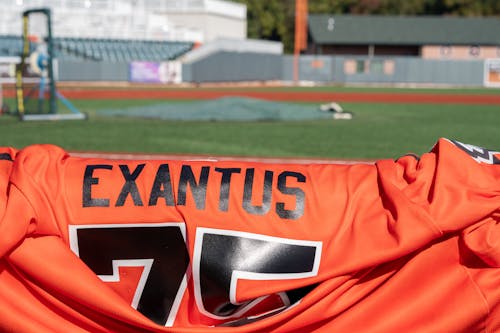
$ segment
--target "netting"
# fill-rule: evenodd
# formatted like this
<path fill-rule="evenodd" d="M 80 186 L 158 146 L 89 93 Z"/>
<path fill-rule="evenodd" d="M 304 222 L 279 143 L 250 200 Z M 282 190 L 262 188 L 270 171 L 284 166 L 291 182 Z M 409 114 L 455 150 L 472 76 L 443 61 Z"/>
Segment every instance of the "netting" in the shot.
<path fill-rule="evenodd" d="M 50 13 L 43 9 L 35 9 L 23 12 L 23 31 L 22 52 L 21 56 L 23 60 L 21 64 L 20 73 L 22 80 L 18 84 L 22 89 L 22 95 L 23 101 L 18 106 L 19 111 L 25 114 L 48 114 L 54 112 L 53 97 L 51 103 L 51 93 L 50 89 L 53 76 L 49 69 L 49 64 L 52 60 L 49 50 L 49 44 L 51 43 L 50 28 Z"/>
<path fill-rule="evenodd" d="M 25 83 L 23 84 L 24 112 L 26 114 L 47 114 L 51 112 L 50 105 L 49 92 L 44 88 L 40 89 L 40 85 L 38 82 L 34 83 Z"/>
<path fill-rule="evenodd" d="M 282 102 L 276 102 L 257 99 L 238 97 L 226 97 L 218 99 L 189 102 L 164 102 L 145 106 L 114 109 L 104 109 L 97 112 L 102 116 L 114 116 L 148 118 L 155 119 L 197 121 L 195 120 L 212 121 L 292 121 L 326 119 L 333 119 L 332 113 L 321 111 L 317 105 L 303 104 L 297 104 Z"/>

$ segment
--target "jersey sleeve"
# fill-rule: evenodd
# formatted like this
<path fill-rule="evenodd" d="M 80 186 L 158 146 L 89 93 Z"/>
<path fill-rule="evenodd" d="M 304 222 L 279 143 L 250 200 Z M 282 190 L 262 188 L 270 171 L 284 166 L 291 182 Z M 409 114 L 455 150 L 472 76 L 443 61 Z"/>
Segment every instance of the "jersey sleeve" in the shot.
<path fill-rule="evenodd" d="M 0 218 L 4 212 L 7 199 L 7 195 L 10 175 L 16 153 L 16 149 L 5 147 L 0 147 Z"/>
<path fill-rule="evenodd" d="M 403 158 L 394 164 L 383 161 L 378 164 L 381 186 L 389 197 L 392 190 L 400 190 L 404 197 L 410 198 L 417 203 L 422 203 L 422 207 L 427 211 L 438 226 L 444 233 L 460 230 L 489 216 L 500 208 L 500 166 L 499 153 L 483 148 L 461 143 L 454 140 L 440 139 L 429 154 L 424 154 L 417 163 L 411 158 Z"/>
<path fill-rule="evenodd" d="M 17 153 L 16 149 L 8 147 L 0 147 L 0 259 L 4 253 L 10 249 L 9 244 L 4 244 L 9 242 L 9 236 L 4 235 L 6 231 L 8 235 L 8 228 L 1 222 L 6 212 L 9 188 L 10 188 L 9 180 L 13 165 L 13 162 Z"/>
<path fill-rule="evenodd" d="M 6 205 L 8 188 L 10 175 L 15 157 L 17 152 L 15 149 L 7 147 L 0 147 L 0 218 L 3 213 Z"/>

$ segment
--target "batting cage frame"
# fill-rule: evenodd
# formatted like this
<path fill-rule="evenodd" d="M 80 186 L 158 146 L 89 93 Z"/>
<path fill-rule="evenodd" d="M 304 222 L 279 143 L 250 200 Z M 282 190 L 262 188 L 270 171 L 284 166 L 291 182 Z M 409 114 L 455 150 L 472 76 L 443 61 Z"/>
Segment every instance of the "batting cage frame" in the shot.
<path fill-rule="evenodd" d="M 86 119 L 86 115 L 77 110 L 73 104 L 57 91 L 54 73 L 54 47 L 52 31 L 51 10 L 48 8 L 36 8 L 27 10 L 22 13 L 23 28 L 22 35 L 22 48 L 21 61 L 16 67 L 16 100 L 17 112 L 21 120 L 69 120 Z M 46 36 L 42 39 L 46 46 L 46 53 L 31 52 L 31 44 L 32 44 L 29 26 L 30 18 L 34 14 L 41 14 L 45 16 L 46 28 Z M 28 61 L 30 65 L 35 66 L 40 70 L 46 71 L 45 73 L 41 73 L 39 81 L 33 85 L 31 89 L 26 95 L 25 91 L 26 85 L 23 73 L 28 65 Z M 30 110 L 29 114 L 27 113 L 26 102 L 37 89 L 38 91 L 38 102 L 35 110 Z M 71 113 L 58 113 L 58 101 L 61 101 Z M 46 95 L 48 95 L 48 111 L 45 110 Z"/>

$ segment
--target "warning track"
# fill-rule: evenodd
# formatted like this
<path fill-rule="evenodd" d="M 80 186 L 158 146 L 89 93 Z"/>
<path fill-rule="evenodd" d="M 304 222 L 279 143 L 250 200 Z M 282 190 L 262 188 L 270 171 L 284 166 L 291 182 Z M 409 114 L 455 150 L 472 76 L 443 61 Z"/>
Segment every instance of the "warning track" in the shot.
<path fill-rule="evenodd" d="M 62 87 L 58 90 L 67 98 L 72 99 L 93 100 L 108 99 L 125 100 L 129 99 L 158 100 L 204 100 L 225 97 L 244 97 L 275 101 L 304 102 L 328 102 L 379 103 L 428 104 L 453 104 L 500 105 L 500 94 L 484 94 L 476 93 L 458 94 L 437 92 L 433 93 L 413 92 L 361 92 L 287 91 L 271 89 L 267 90 L 260 90 L 240 88 L 232 89 L 174 88 L 170 89 L 140 88 L 135 87 L 123 88 L 89 87 Z M 16 95 L 12 86 L 4 90 L 4 96 L 12 98 Z"/>
<path fill-rule="evenodd" d="M 372 103 L 445 104 L 469 104 L 492 105 L 500 105 L 500 95 L 476 94 L 462 94 L 464 95 L 437 93 L 406 93 L 400 92 L 396 93 L 374 92 L 325 92 L 303 91 L 257 91 L 238 89 L 205 90 L 201 89 L 172 89 L 158 90 L 136 89 L 101 89 L 70 89 L 61 91 L 65 97 L 72 99 L 124 99 L 193 100 L 212 99 L 224 97 L 244 97 L 278 101 L 303 102 L 326 102 L 330 101 L 343 102 Z"/>

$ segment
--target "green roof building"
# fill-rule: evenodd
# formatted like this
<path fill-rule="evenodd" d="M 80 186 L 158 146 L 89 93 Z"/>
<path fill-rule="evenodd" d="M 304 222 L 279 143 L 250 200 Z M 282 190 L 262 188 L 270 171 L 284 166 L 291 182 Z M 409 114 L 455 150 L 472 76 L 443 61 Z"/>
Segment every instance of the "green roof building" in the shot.
<path fill-rule="evenodd" d="M 452 59 L 462 59 L 493 58 L 500 57 L 500 18 L 436 16 L 390 16 L 348 15 L 318 15 L 310 14 L 308 18 L 309 38 L 309 45 L 307 53 L 312 54 L 387 56 L 413 56 L 431 59 L 447 58 Z"/>

